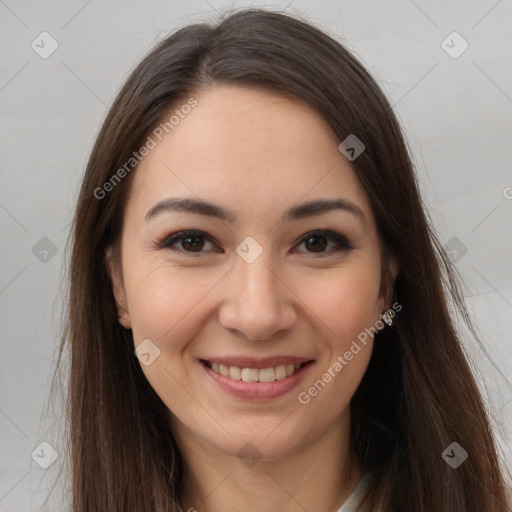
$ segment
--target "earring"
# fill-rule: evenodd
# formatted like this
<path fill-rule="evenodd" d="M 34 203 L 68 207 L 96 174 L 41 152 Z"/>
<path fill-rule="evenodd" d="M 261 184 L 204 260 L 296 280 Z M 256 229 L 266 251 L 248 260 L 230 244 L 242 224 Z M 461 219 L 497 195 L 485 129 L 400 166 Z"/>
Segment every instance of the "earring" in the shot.
<path fill-rule="evenodd" d="M 388 326 L 392 326 L 393 322 L 393 318 L 395 315 L 395 311 L 392 309 L 388 309 L 383 311 L 381 315 L 381 318 Z"/>

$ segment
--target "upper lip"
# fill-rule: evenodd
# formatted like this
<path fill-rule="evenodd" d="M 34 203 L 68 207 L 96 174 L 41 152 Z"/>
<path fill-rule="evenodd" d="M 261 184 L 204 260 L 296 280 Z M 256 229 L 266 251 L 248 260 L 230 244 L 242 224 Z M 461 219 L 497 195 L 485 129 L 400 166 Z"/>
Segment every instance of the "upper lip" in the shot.
<path fill-rule="evenodd" d="M 212 356 L 213 357 L 201 358 L 202 361 L 206 361 L 213 362 L 227 366 L 233 366 L 241 368 L 247 368 L 262 369 L 281 365 L 294 364 L 301 364 L 312 360 L 311 359 L 291 356 L 278 356 L 263 358 L 257 358 L 241 356 L 216 357 Z"/>

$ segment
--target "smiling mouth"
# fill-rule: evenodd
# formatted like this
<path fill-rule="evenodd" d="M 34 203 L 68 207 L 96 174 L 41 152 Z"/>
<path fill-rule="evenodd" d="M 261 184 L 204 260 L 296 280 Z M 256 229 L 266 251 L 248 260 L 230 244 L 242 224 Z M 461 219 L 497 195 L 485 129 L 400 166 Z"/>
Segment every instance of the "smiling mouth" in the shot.
<path fill-rule="evenodd" d="M 202 363 L 216 373 L 232 379 L 247 382 L 260 382 L 264 383 L 273 382 L 277 380 L 283 380 L 297 373 L 304 367 L 312 363 L 312 360 L 301 363 L 282 364 L 265 368 L 243 368 L 236 366 L 229 366 L 206 360 L 201 360 Z"/>

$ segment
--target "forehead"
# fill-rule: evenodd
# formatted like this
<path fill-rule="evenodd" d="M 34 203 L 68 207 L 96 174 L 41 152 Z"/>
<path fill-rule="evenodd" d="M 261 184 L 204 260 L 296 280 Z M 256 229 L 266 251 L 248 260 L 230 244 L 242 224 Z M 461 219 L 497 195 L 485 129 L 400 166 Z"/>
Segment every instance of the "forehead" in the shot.
<path fill-rule="evenodd" d="M 260 217 L 266 212 L 275 212 L 298 202 L 318 198 L 346 198 L 358 204 L 368 218 L 370 214 L 369 201 L 349 162 L 338 150 L 339 141 L 323 117 L 308 105 L 265 90 L 235 86 L 216 86 L 193 95 L 198 104 L 186 114 L 181 113 L 179 121 L 144 158 L 135 173 L 129 203 L 142 214 L 155 203 L 169 196 L 194 196 L 213 201 L 239 213 L 239 219 Z M 163 119 L 166 120 L 187 101 L 186 97 L 182 103 L 177 103 Z"/>

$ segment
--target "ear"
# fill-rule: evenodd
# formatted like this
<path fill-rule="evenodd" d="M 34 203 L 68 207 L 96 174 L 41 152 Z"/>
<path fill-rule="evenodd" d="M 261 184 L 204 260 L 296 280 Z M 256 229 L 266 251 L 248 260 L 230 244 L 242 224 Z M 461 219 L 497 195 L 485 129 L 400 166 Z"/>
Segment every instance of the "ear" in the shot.
<path fill-rule="evenodd" d="M 378 311 L 379 316 L 385 309 L 391 308 L 393 300 L 394 284 L 400 269 L 396 258 L 393 254 L 388 254 L 385 263 L 386 267 L 383 268 L 384 276 L 381 286 L 379 301 L 379 305 L 380 311 Z"/>
<path fill-rule="evenodd" d="M 105 256 L 105 261 L 111 280 L 113 293 L 115 298 L 119 321 L 122 326 L 127 329 L 131 329 L 131 320 L 128 308 L 124 305 L 127 304 L 125 289 L 119 264 L 114 255 L 113 249 L 110 245 L 107 249 Z"/>
<path fill-rule="evenodd" d="M 394 287 L 396 279 L 400 269 L 396 257 L 393 255 L 391 255 L 388 260 L 388 284 L 386 290 L 386 307 L 390 308 L 392 304 Z"/>

